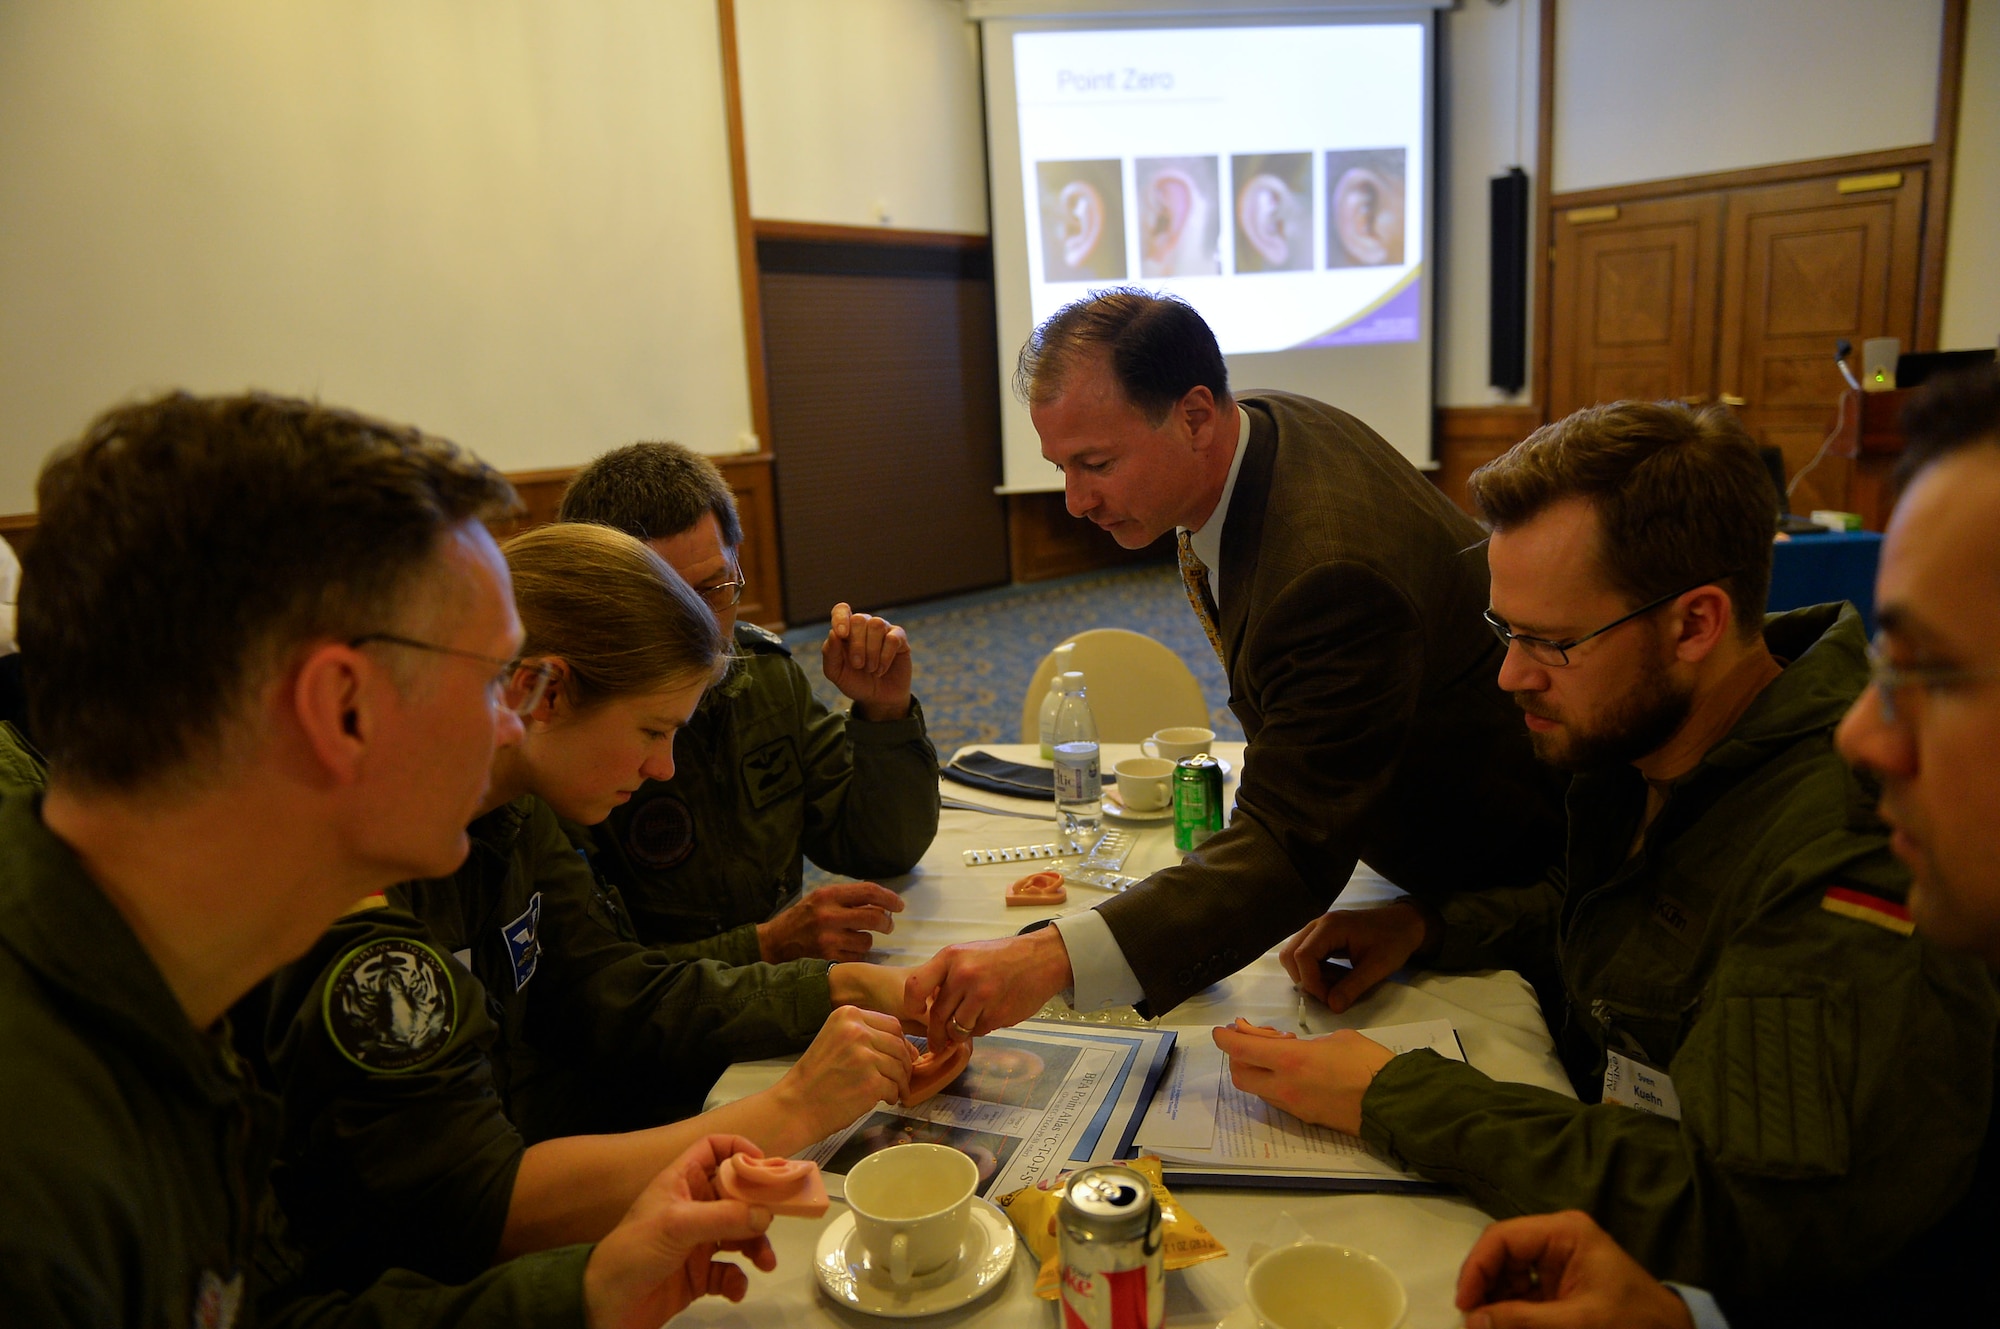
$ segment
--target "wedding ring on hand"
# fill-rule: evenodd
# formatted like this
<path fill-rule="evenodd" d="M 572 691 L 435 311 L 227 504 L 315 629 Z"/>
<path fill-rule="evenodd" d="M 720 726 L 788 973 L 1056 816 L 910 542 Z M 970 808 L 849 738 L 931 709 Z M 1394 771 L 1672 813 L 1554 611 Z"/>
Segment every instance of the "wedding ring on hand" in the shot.
<path fill-rule="evenodd" d="M 947 1024 L 949 1028 L 962 1038 L 971 1038 L 974 1030 L 960 1025 L 955 1018 L 948 1018 Z"/>

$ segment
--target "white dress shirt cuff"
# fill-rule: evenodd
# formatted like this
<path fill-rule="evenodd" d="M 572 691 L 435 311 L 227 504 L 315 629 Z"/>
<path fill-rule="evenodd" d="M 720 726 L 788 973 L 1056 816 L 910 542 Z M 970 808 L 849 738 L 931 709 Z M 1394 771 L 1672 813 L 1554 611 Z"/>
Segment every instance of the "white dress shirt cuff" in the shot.
<path fill-rule="evenodd" d="M 1138 1003 L 1144 995 L 1142 986 L 1125 958 L 1108 925 L 1094 908 L 1053 920 L 1053 925 L 1062 937 L 1072 969 L 1073 987 L 1062 995 L 1075 1010 L 1089 1012 Z"/>
<path fill-rule="evenodd" d="M 1697 1329 L 1729 1329 L 1729 1323 L 1712 1295 L 1703 1289 L 1683 1284 L 1669 1282 L 1664 1285 L 1678 1295 L 1686 1305 Z"/>

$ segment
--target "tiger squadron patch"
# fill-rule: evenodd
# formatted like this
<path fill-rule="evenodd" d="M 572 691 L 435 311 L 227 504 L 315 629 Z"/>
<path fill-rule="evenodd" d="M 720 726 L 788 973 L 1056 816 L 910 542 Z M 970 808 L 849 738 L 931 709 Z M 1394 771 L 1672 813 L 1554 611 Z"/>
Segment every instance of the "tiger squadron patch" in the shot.
<path fill-rule="evenodd" d="M 323 992 L 323 1019 L 329 1036 L 342 1055 L 362 1069 L 379 1073 L 402 1073 L 422 1068 L 446 1046 L 457 1023 L 456 992 L 445 961 L 429 946 L 409 938 L 383 938 L 356 946 L 337 962 Z"/>

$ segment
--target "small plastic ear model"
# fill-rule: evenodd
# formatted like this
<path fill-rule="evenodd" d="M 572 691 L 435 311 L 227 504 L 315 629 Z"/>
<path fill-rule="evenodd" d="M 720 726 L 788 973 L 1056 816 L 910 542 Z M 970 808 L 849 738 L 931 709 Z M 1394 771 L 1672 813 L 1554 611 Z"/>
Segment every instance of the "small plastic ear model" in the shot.
<path fill-rule="evenodd" d="M 1061 873 L 1047 870 L 1033 873 L 1018 880 L 1009 887 L 1006 896 L 1006 906 L 1043 906 L 1065 903 L 1067 897 Z"/>
<path fill-rule="evenodd" d="M 777 1215 L 812 1218 L 821 1217 L 828 1208 L 829 1200 L 818 1165 L 810 1161 L 784 1158 L 751 1158 L 741 1154 L 734 1154 L 722 1160 L 717 1171 L 717 1189 L 723 1197 L 768 1209 Z"/>
<path fill-rule="evenodd" d="M 1233 1022 L 1231 1027 L 1234 1031 L 1248 1035 L 1268 1038 L 1287 1039 L 1297 1039 L 1297 1034 L 1270 1026 L 1253 1024 L 1243 1017 L 1238 1016 Z"/>
<path fill-rule="evenodd" d="M 972 1040 L 961 1043 L 953 1043 L 941 1053 L 929 1047 L 918 1054 L 911 1069 L 909 1086 L 902 1098 L 902 1106 L 915 1107 L 932 1098 L 955 1079 L 971 1060 Z"/>

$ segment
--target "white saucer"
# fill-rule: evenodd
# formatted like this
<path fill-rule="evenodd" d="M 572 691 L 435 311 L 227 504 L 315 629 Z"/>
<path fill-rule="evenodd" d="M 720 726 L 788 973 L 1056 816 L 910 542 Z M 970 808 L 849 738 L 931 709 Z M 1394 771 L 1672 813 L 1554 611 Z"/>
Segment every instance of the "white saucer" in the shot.
<path fill-rule="evenodd" d="M 834 1302 L 869 1314 L 892 1318 L 911 1318 L 939 1313 L 970 1303 L 1006 1278 L 1011 1268 L 1016 1245 L 1015 1232 L 1007 1217 L 990 1202 L 974 1197 L 966 1242 L 962 1247 L 956 1271 L 934 1286 L 898 1292 L 892 1288 L 886 1276 L 871 1268 L 857 1236 L 852 1212 L 844 1209 L 824 1230 L 816 1248 L 814 1271 L 821 1287 Z"/>

